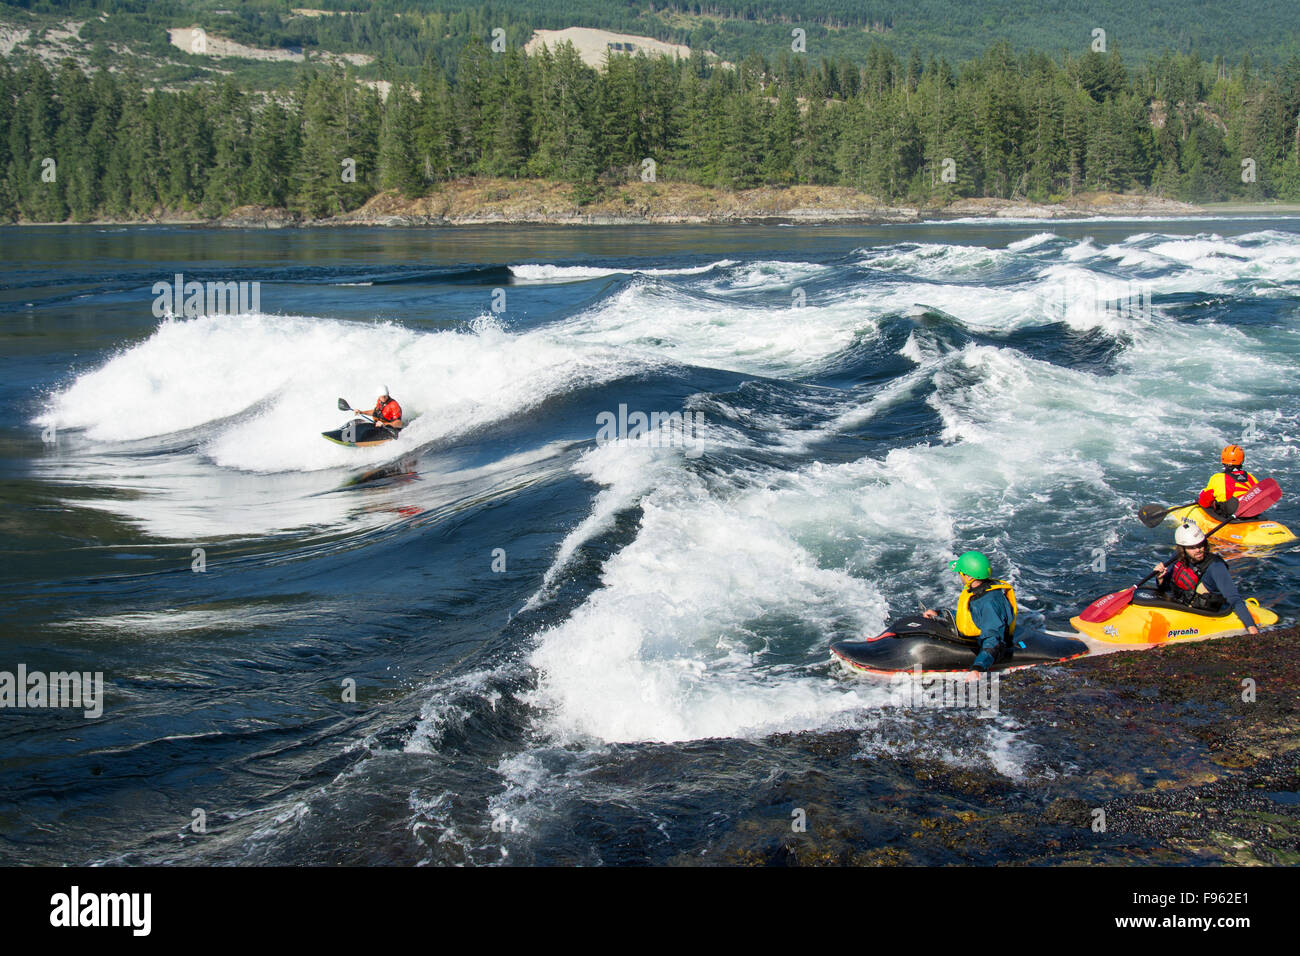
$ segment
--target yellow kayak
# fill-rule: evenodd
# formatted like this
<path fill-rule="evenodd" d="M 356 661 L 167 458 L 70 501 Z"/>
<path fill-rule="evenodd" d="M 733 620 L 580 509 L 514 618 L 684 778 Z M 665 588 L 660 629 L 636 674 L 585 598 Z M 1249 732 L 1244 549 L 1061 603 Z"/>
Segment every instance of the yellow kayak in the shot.
<path fill-rule="evenodd" d="M 1106 621 L 1089 623 L 1076 616 L 1070 620 L 1076 630 L 1086 636 L 1108 644 L 1123 645 L 1154 645 L 1244 633 L 1247 627 L 1229 607 L 1217 613 L 1193 610 L 1183 605 L 1163 600 L 1140 591 L 1124 609 Z M 1269 609 L 1261 607 L 1255 598 L 1245 598 L 1258 627 L 1267 627 L 1277 623 L 1279 617 Z"/>
<path fill-rule="evenodd" d="M 1285 526 L 1275 521 L 1262 518 L 1230 522 L 1217 530 L 1212 536 L 1216 540 L 1228 542 L 1243 548 L 1252 547 L 1268 547 L 1295 540 L 1296 536 Z M 1194 505 L 1170 511 L 1170 516 L 1180 522 L 1186 518 L 1196 524 L 1207 535 L 1223 520 L 1213 516 L 1198 506 Z"/>

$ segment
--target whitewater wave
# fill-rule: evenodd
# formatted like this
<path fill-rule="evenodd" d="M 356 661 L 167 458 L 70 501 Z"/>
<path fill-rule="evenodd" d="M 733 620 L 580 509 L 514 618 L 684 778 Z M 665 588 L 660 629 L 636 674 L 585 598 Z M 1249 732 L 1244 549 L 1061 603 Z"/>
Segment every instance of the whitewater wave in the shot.
<path fill-rule="evenodd" d="M 52 398 L 50 409 L 35 424 L 83 430 L 90 440 L 119 443 L 194 431 L 205 455 L 220 467 L 262 472 L 308 471 L 380 464 L 434 441 L 445 440 L 512 417 L 550 397 L 631 373 L 639 364 L 608 349 L 562 342 L 543 332 L 511 334 L 490 320 L 477 321 L 469 331 L 418 331 L 388 324 L 363 325 L 332 320 L 270 315 L 236 315 L 164 320 L 150 338 L 113 356 L 102 367 L 82 375 Z M 336 407 L 340 394 L 356 407 L 369 408 L 378 383 L 385 383 L 402 405 L 409 424 L 396 443 L 369 449 L 344 448 L 321 440 L 320 433 L 337 427 L 350 416 Z"/>
<path fill-rule="evenodd" d="M 735 260 L 723 259 L 702 266 L 670 268 L 625 268 L 586 266 L 564 266 L 552 264 L 521 264 L 508 267 L 516 279 L 525 282 L 571 282 L 616 275 L 685 276 L 698 275 L 735 265 Z"/>
<path fill-rule="evenodd" d="M 926 400 L 942 420 L 941 440 L 835 466 L 815 461 L 791 471 L 740 469 L 707 479 L 684 465 L 656 473 L 651 488 L 625 449 L 610 447 L 583 462 L 586 476 L 607 486 L 592 520 L 599 525 L 611 502 L 642 509 L 635 539 L 604 564 L 598 589 L 564 621 L 541 632 L 530 661 L 540 675 L 534 697 L 546 731 L 558 740 L 668 741 L 816 729 L 881 704 L 870 686 L 829 681 L 821 667 L 829 640 L 875 632 L 890 617 L 922 602 L 931 607 L 952 600 L 947 562 L 969 547 L 986 551 L 1000 572 L 1021 587 L 1018 554 L 1044 552 L 1075 557 L 1063 573 L 1039 572 L 1020 591 L 1030 617 L 1045 585 L 1058 615 L 1075 612 L 1079 572 L 1116 539 L 1111 526 L 1128 519 L 1134 504 L 1112 486 L 1111 476 L 1185 471 L 1204 465 L 1233 424 L 1233 389 L 1294 374 L 1295 360 L 1234 329 L 1222 330 L 1243 361 L 1229 369 L 1203 345 L 1205 333 L 1157 314 L 1147 317 L 1115 373 L 1104 377 L 1032 358 L 1014 349 L 972 344 L 955 347 L 932 335 L 914 331 L 900 351 L 919 366 L 890 392 L 849 402 L 828 427 L 860 427 L 926 382 L 934 386 Z M 581 540 L 567 540 L 560 560 L 568 560 Z M 1261 454 L 1261 464 L 1279 461 L 1285 450 Z M 1062 508 L 1076 520 L 1060 522 Z"/>

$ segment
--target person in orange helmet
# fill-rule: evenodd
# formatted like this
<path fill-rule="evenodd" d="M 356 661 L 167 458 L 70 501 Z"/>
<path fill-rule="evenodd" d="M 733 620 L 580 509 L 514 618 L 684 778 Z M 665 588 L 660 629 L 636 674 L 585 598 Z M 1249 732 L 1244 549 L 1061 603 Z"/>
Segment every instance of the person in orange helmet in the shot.
<path fill-rule="evenodd" d="M 1198 497 L 1198 505 L 1209 513 L 1223 519 L 1231 518 L 1235 514 L 1239 498 L 1259 483 L 1255 476 L 1244 469 L 1244 451 L 1239 445 L 1228 445 L 1222 450 L 1221 459 L 1224 469 L 1212 475 Z"/>

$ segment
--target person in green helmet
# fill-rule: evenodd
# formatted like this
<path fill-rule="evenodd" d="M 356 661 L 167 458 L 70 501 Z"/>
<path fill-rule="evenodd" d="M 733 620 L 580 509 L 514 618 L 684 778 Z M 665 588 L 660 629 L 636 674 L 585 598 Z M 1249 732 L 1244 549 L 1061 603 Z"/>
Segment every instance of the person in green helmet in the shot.
<path fill-rule="evenodd" d="M 986 671 L 1012 655 L 1015 624 L 1018 610 L 1014 590 L 1007 582 L 992 578 L 988 557 L 977 551 L 967 551 L 948 566 L 962 578 L 964 587 L 958 599 L 954 624 L 960 634 L 975 640 L 979 649 L 972 666 L 975 671 Z M 924 617 L 938 619 L 939 613 L 934 610 L 924 610 Z"/>

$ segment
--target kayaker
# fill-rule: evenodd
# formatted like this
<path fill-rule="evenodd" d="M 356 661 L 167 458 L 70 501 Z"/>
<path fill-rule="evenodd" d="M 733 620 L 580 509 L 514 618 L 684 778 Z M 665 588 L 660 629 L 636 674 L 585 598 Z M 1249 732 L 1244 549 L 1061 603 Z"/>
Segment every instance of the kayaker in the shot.
<path fill-rule="evenodd" d="M 1226 562 L 1214 553 L 1202 530 L 1188 521 L 1180 525 L 1175 534 L 1176 552 L 1172 564 L 1159 563 L 1153 568 L 1159 576 L 1157 590 L 1166 599 L 1186 605 L 1195 610 L 1217 611 L 1229 605 L 1251 634 L 1259 634 L 1258 628 L 1248 606 L 1239 594 L 1233 582 Z"/>
<path fill-rule="evenodd" d="M 979 551 L 967 551 L 949 565 L 949 569 L 958 573 L 965 587 L 958 597 L 954 623 L 959 634 L 977 640 L 979 651 L 972 666 L 975 671 L 987 671 L 1000 661 L 1010 657 L 1013 651 L 1013 637 L 1018 609 L 1013 588 L 1005 581 L 991 578 L 989 559 Z M 936 610 L 924 610 L 924 617 L 935 619 L 940 616 Z"/>
<path fill-rule="evenodd" d="M 1211 476 L 1198 498 L 1198 505 L 1204 510 L 1220 518 L 1230 518 L 1235 514 L 1239 497 L 1259 484 L 1255 477 L 1244 469 L 1244 450 L 1238 445 L 1228 445 L 1221 452 L 1221 461 L 1224 466 L 1223 470 Z"/>
<path fill-rule="evenodd" d="M 398 402 L 389 396 L 386 384 L 379 387 L 380 393 L 373 411 L 372 416 L 378 426 L 390 428 L 398 432 L 404 425 L 402 418 L 402 410 Z"/>

